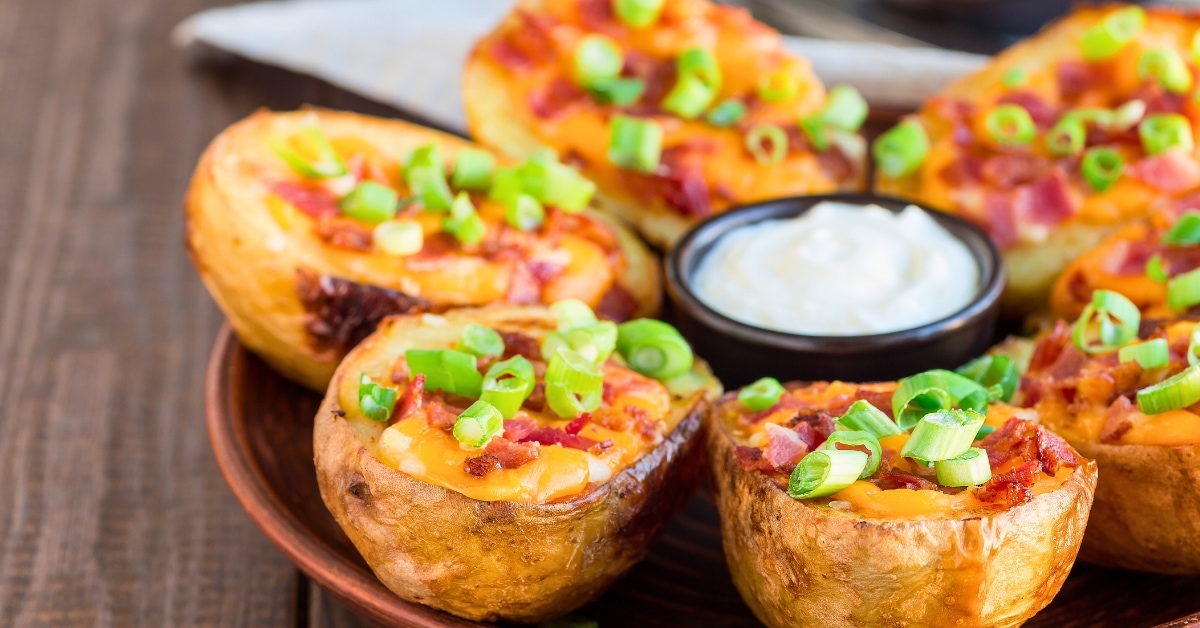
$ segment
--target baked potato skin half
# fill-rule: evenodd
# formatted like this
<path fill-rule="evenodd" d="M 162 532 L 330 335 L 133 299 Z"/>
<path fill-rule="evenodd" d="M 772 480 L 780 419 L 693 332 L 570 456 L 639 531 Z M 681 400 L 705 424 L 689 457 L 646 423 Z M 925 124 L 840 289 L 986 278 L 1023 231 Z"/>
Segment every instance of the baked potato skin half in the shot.
<path fill-rule="evenodd" d="M 719 420 L 712 420 L 708 430 L 709 479 L 720 516 L 723 546 L 735 586 L 758 618 L 772 628 L 791 626 L 1018 626 L 1049 603 L 1068 576 L 1086 525 L 1097 475 L 1095 462 L 1085 461 L 1058 489 L 1035 496 L 1032 501 L 995 514 L 954 520 L 885 521 L 794 499 L 761 472 L 743 470 L 736 458 L 733 439 Z"/>
<path fill-rule="evenodd" d="M 411 149 L 436 141 L 448 159 L 473 144 L 459 138 L 408 123 L 348 113 L 313 109 L 281 113 L 262 110 L 235 124 L 214 139 L 199 161 L 185 200 L 186 241 L 190 256 L 204 284 L 237 332 L 241 342 L 286 377 L 315 390 L 324 390 L 344 352 L 315 346 L 306 328 L 308 314 L 297 291 L 300 273 L 316 278 L 328 276 L 405 295 L 413 279 L 406 276 L 401 262 L 376 254 L 332 247 L 314 236 L 305 218 L 295 225 L 283 225 L 268 205 L 269 189 L 255 176 L 267 167 L 287 170 L 267 145 L 269 139 L 315 125 L 331 136 L 349 136 L 368 140 L 373 148 L 398 163 Z M 633 233 L 608 217 L 589 211 L 589 215 L 612 227 L 626 262 L 626 271 L 615 280 L 637 303 L 635 317 L 656 315 L 661 305 L 660 276 L 656 260 Z M 470 266 L 465 267 L 433 290 L 423 290 L 419 300 L 436 310 L 465 305 L 480 305 L 455 293 L 474 281 Z"/>
<path fill-rule="evenodd" d="M 378 331 L 353 350 L 335 375 L 315 421 L 314 448 L 319 487 L 326 506 L 382 582 L 400 597 L 474 620 L 535 623 L 555 618 L 591 601 L 642 558 L 668 522 L 685 505 L 701 476 L 704 458 L 703 415 L 720 387 L 698 360 L 694 371 L 709 387 L 675 400 L 672 410 L 684 416 L 660 444 L 606 482 L 564 501 L 540 504 L 474 500 L 452 490 L 428 484 L 381 463 L 364 446 L 339 404 L 337 392 L 344 377 L 356 378 L 363 362 L 391 357 L 421 333 L 421 315 L 387 318 Z M 539 333 L 554 330 L 554 319 L 541 308 L 500 307 L 448 312 L 438 334 L 451 333 L 469 322 Z"/>

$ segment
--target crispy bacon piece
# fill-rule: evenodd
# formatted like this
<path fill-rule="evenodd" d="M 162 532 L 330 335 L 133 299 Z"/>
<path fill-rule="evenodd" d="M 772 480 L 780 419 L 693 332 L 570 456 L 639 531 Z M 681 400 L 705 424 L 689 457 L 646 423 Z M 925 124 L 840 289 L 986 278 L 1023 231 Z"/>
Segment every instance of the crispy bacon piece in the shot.
<path fill-rule="evenodd" d="M 554 119 L 576 105 L 587 102 L 586 94 L 571 82 L 562 77 L 557 77 L 544 87 L 533 91 L 529 97 L 529 105 L 535 115 L 543 119 Z"/>
<path fill-rule="evenodd" d="M 568 435 L 578 435 L 581 431 L 591 420 L 591 414 L 586 412 L 569 422 L 563 429 Z"/>
<path fill-rule="evenodd" d="M 1042 427 L 1038 426 L 1036 432 L 1036 444 L 1038 452 L 1038 460 L 1046 473 L 1054 476 L 1061 467 L 1074 468 L 1080 465 L 1080 461 L 1070 446 L 1061 438 Z"/>
<path fill-rule="evenodd" d="M 1163 192 L 1174 195 L 1194 189 L 1200 185 L 1200 165 L 1190 153 L 1178 148 L 1174 148 L 1154 156 L 1144 158 L 1128 167 L 1127 174 Z"/>
<path fill-rule="evenodd" d="M 508 469 L 518 468 L 538 457 L 540 452 L 539 447 L 536 443 L 516 443 L 500 436 L 495 436 L 490 441 L 485 449 L 486 453 L 495 456 L 498 460 L 501 468 Z"/>
<path fill-rule="evenodd" d="M 1018 187 L 1014 193 L 1013 208 L 1016 215 L 1036 224 L 1048 226 L 1056 226 L 1075 213 L 1075 207 L 1070 195 L 1068 181 L 1060 169 L 1054 169 L 1049 175 L 1034 183 Z"/>
<path fill-rule="evenodd" d="M 774 469 L 764 456 L 763 450 L 754 447 L 740 446 L 735 446 L 735 456 L 740 466 L 747 471 L 763 471 L 770 472 Z"/>
<path fill-rule="evenodd" d="M 430 403 L 426 404 L 426 415 L 428 423 L 433 427 L 446 431 L 452 430 L 454 425 L 461 410 L 450 408 L 445 404 L 443 394 L 439 391 L 431 398 Z"/>
<path fill-rule="evenodd" d="M 1018 239 L 1012 194 L 987 190 L 983 192 L 984 217 L 986 229 L 999 248 L 1007 248 L 1017 243 Z"/>
<path fill-rule="evenodd" d="M 268 188 L 275 194 L 312 218 L 317 219 L 336 217 L 341 214 L 337 197 L 331 192 L 321 187 L 315 187 L 289 181 L 281 181 L 268 184 Z"/>
<path fill-rule="evenodd" d="M 581 23 L 586 30 L 592 32 L 598 32 L 613 36 L 620 35 L 623 26 L 617 21 L 612 8 L 612 0 L 579 0 L 579 11 Z"/>
<path fill-rule="evenodd" d="M 629 321 L 637 310 L 637 303 L 632 294 L 624 288 L 615 282 L 604 295 L 596 309 L 596 313 L 603 318 L 617 322 Z"/>
<path fill-rule="evenodd" d="M 708 184 L 703 171 L 702 162 L 705 155 L 716 149 L 711 143 L 690 142 L 668 148 L 663 151 L 661 159 L 660 174 L 653 175 L 660 181 L 662 194 L 666 203 L 686 216 L 693 217 L 702 217 L 711 214 L 713 210 Z"/>
<path fill-rule="evenodd" d="M 357 251 L 370 251 L 373 241 L 373 233 L 358 223 L 352 220 L 336 216 L 321 218 L 315 227 L 315 232 L 318 237 L 330 245 Z"/>
<path fill-rule="evenodd" d="M 969 153 L 965 153 L 945 166 L 939 173 L 940 179 L 949 186 L 956 187 L 964 187 L 982 181 L 984 177 L 984 159 Z"/>
<path fill-rule="evenodd" d="M 792 429 L 805 444 L 808 450 L 814 450 L 828 437 L 821 435 L 809 422 L 798 422 Z"/>
<path fill-rule="evenodd" d="M 915 475 L 905 473 L 893 472 L 889 472 L 880 475 L 876 483 L 878 487 L 885 490 L 894 489 L 927 490 L 936 490 L 937 486 L 935 483 Z"/>
<path fill-rule="evenodd" d="M 1129 417 L 1134 409 L 1134 404 L 1128 397 L 1120 396 L 1110 405 L 1105 422 L 1099 435 L 1100 442 L 1109 444 L 1116 443 L 1133 427 Z"/>
<path fill-rule="evenodd" d="M 625 413 L 636 426 L 640 434 L 648 440 L 653 440 L 659 435 L 658 425 L 659 421 L 652 419 L 648 410 L 639 406 L 633 405 L 627 405 L 623 408 Z M 620 431 L 628 431 L 628 426 L 623 426 Z"/>
<path fill-rule="evenodd" d="M 797 411 L 796 415 L 787 423 L 789 427 L 799 430 L 801 425 L 807 425 L 812 428 L 816 436 L 817 440 L 811 447 L 819 446 L 836 428 L 831 411 L 809 408 L 804 408 Z"/>
<path fill-rule="evenodd" d="M 809 451 L 809 447 L 794 430 L 771 423 L 764 425 L 768 439 L 768 445 L 764 452 L 764 456 L 769 464 L 776 469 L 789 470 Z"/>
<path fill-rule="evenodd" d="M 866 401 L 889 417 L 894 419 L 892 405 L 893 392 L 889 391 L 875 391 L 862 388 L 857 388 L 853 399 Z"/>
<path fill-rule="evenodd" d="M 1041 339 L 1035 347 L 1028 370 L 1028 374 L 1036 374 L 1048 368 L 1058 360 L 1062 352 L 1071 342 L 1071 330 L 1069 325 L 1066 321 L 1059 319 L 1056 323 L 1050 334 Z"/>
<path fill-rule="evenodd" d="M 541 302 L 542 286 L 526 261 L 521 260 L 514 262 L 512 275 L 506 297 L 506 302 L 517 304 L 533 304 Z"/>
<path fill-rule="evenodd" d="M 297 295 L 306 313 L 305 326 L 314 347 L 318 350 L 345 353 L 373 331 L 382 319 L 391 314 L 412 313 L 431 309 L 432 304 L 424 299 L 407 295 L 400 292 L 315 273 L 306 269 L 298 269 L 296 283 Z"/>
<path fill-rule="evenodd" d="M 538 341 L 533 337 L 517 332 L 510 332 L 500 331 L 499 333 L 504 343 L 505 347 L 504 358 L 507 359 L 516 355 L 520 355 L 532 361 L 541 359 L 541 350 Z"/>
<path fill-rule="evenodd" d="M 1028 461 L 1037 461 L 1039 457 L 1036 439 L 1038 426 L 1032 422 L 1016 417 L 1012 417 L 1004 425 L 981 441 L 981 446 L 988 454 L 990 464 L 994 469 L 1015 457 Z"/>
<path fill-rule="evenodd" d="M 518 442 L 522 440 L 535 430 L 538 426 L 537 422 L 531 419 L 511 419 L 503 421 L 503 437 L 514 442 Z"/>
<path fill-rule="evenodd" d="M 1086 92 L 1111 82 L 1115 69 L 1112 63 L 1090 63 L 1080 60 L 1065 60 L 1059 63 L 1057 74 L 1060 93 L 1064 100 L 1075 100 Z"/>
<path fill-rule="evenodd" d="M 492 470 L 501 468 L 500 460 L 495 454 L 485 454 L 479 456 L 467 458 L 464 463 L 464 468 L 467 473 L 476 477 L 484 477 Z"/>
<path fill-rule="evenodd" d="M 407 387 L 396 405 L 393 413 L 388 423 L 390 425 L 408 418 L 422 409 L 424 398 L 424 392 L 425 374 L 418 374 Z"/>
<path fill-rule="evenodd" d="M 993 476 L 981 489 L 976 492 L 976 497 L 986 503 L 1009 508 L 1028 502 L 1033 498 L 1032 486 L 1040 469 L 1040 463 L 1035 461 L 1026 463 L 1008 472 Z"/>
<path fill-rule="evenodd" d="M 557 22 L 552 16 L 534 13 L 519 8 L 512 19 L 519 20 L 522 24 L 506 30 L 504 38 L 494 44 L 491 50 L 493 59 L 502 66 L 513 71 L 524 70 L 554 58 L 555 52 L 552 31 Z"/>
<path fill-rule="evenodd" d="M 1180 113 L 1187 99 L 1185 95 L 1177 94 L 1167 91 L 1156 80 L 1143 83 L 1130 97 L 1129 100 L 1142 100 L 1146 106 L 1145 115 L 1171 113 Z"/>
<path fill-rule="evenodd" d="M 1005 153 L 982 159 L 980 167 L 980 174 L 984 181 L 1002 190 L 1024 184 L 1030 183 L 1042 178 L 1053 168 L 1053 164 L 1045 158 L 1032 153 Z"/>

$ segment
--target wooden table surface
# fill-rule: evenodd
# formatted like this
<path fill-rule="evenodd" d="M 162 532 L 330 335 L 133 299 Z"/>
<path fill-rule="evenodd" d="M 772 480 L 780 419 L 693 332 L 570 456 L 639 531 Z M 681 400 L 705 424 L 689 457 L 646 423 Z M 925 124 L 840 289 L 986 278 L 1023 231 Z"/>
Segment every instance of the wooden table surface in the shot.
<path fill-rule="evenodd" d="M 250 522 L 225 484 L 208 446 L 202 397 L 205 363 L 222 317 L 197 278 L 184 252 L 181 202 L 191 171 L 204 146 L 224 127 L 261 107 L 288 109 L 308 103 L 384 115 L 397 112 L 304 77 L 234 59 L 199 61 L 172 48 L 168 33 L 181 18 L 219 2 L 212 0 L 0 0 L 0 409 L 0 570 L 0 626 L 346 626 L 358 623 L 300 574 Z"/>

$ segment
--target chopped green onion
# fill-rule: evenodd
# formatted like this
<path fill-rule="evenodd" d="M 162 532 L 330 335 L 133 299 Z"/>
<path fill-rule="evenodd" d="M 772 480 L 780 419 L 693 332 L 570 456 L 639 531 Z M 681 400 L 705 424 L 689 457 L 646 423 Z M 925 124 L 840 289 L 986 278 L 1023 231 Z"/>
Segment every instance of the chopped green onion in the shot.
<path fill-rule="evenodd" d="M 777 126 L 769 124 L 761 124 L 755 126 L 748 131 L 745 137 L 745 146 L 759 164 L 764 166 L 777 164 L 786 157 L 788 149 L 788 139 L 785 131 Z"/>
<path fill-rule="evenodd" d="M 1148 370 L 1165 366 L 1169 361 L 1169 349 L 1167 341 L 1162 338 L 1156 338 L 1141 343 L 1129 345 L 1121 348 L 1118 353 L 1120 363 L 1135 361 L 1144 369 Z"/>
<path fill-rule="evenodd" d="M 518 195 L 525 192 L 523 178 L 519 168 L 500 167 L 496 169 L 493 175 L 491 187 L 488 191 L 488 199 L 494 202 L 505 204 L 509 202 Z"/>
<path fill-rule="evenodd" d="M 777 379 L 770 377 L 764 377 L 741 389 L 737 396 L 738 400 L 751 411 L 756 412 L 769 408 L 775 405 L 786 391 L 782 385 Z"/>
<path fill-rule="evenodd" d="M 595 323 L 552 334 L 561 336 L 569 347 L 573 349 L 577 347 L 586 347 L 588 352 L 594 354 L 589 357 L 597 364 L 603 363 L 614 352 L 619 334 L 617 324 L 611 321 L 600 321 Z"/>
<path fill-rule="evenodd" d="M 994 426 L 984 424 L 986 425 L 981 426 L 979 430 L 975 436 L 975 442 L 983 439 L 997 430 Z"/>
<path fill-rule="evenodd" d="M 869 110 L 867 102 L 853 86 L 845 84 L 839 84 L 830 89 L 826 102 L 820 113 L 820 118 L 826 126 L 845 131 L 854 132 L 861 128 L 868 116 Z"/>
<path fill-rule="evenodd" d="M 1155 114 L 1146 117 L 1139 127 L 1139 133 L 1145 152 L 1151 156 L 1159 154 L 1169 149 L 1178 148 L 1189 152 L 1194 149 L 1194 142 L 1191 124 L 1187 118 L 1180 114 Z"/>
<path fill-rule="evenodd" d="M 1200 244 L 1200 213 L 1195 210 L 1189 210 L 1181 216 L 1163 237 L 1162 242 L 1168 246 L 1185 247 Z"/>
<path fill-rule="evenodd" d="M 431 211 L 444 211 L 450 209 L 453 202 L 453 195 L 443 173 L 432 166 L 415 166 L 408 170 L 405 176 L 406 183 L 414 195 L 420 199 L 425 209 Z"/>
<path fill-rule="evenodd" d="M 965 487 L 982 485 L 992 478 L 989 458 L 986 451 L 980 448 L 971 448 L 959 456 L 951 459 L 934 462 L 938 484 L 947 487 Z"/>
<path fill-rule="evenodd" d="M 799 90 L 799 83 L 795 76 L 789 72 L 780 70 L 763 75 L 759 80 L 757 88 L 758 97 L 762 100 L 769 103 L 778 103 L 788 101 L 795 97 Z"/>
<path fill-rule="evenodd" d="M 620 47 L 613 39 L 602 35 L 592 34 L 583 37 L 576 49 L 573 59 L 573 66 L 576 79 L 582 85 L 586 87 L 591 85 L 598 80 L 614 78 L 620 75 L 624 64 L 624 56 Z"/>
<path fill-rule="evenodd" d="M 480 397 L 482 378 L 477 369 L 476 357 L 471 354 L 449 349 L 433 350 L 410 349 L 404 354 L 412 377 L 421 374 L 425 375 L 425 388 L 429 390 L 442 390 L 448 393 L 475 398 Z"/>
<path fill-rule="evenodd" d="M 813 148 L 818 152 L 822 153 L 828 150 L 830 143 L 830 130 L 824 122 L 819 113 L 802 117 L 798 122 L 798 125 Z"/>
<path fill-rule="evenodd" d="M 394 217 L 398 207 L 398 193 L 390 187 L 369 180 L 358 184 L 351 192 L 341 199 L 339 206 L 344 214 L 357 220 L 372 223 L 379 223 Z"/>
<path fill-rule="evenodd" d="M 856 400 L 847 410 L 845 414 L 836 421 L 838 429 L 844 429 L 867 432 L 878 438 L 896 435 L 903 433 L 899 426 L 883 412 L 866 400 Z"/>
<path fill-rule="evenodd" d="M 677 60 L 677 74 L 682 75 L 686 74 L 696 76 L 705 85 L 715 92 L 719 90 L 722 80 L 721 72 L 714 55 L 704 48 L 694 47 L 684 51 Z"/>
<path fill-rule="evenodd" d="M 578 299 L 563 299 L 550 305 L 549 309 L 556 319 L 558 332 L 566 331 L 576 328 L 595 324 L 598 320 L 592 309 L 585 303 Z"/>
<path fill-rule="evenodd" d="M 521 165 L 517 172 L 521 190 L 529 194 L 542 203 L 556 206 L 568 213 L 577 213 L 586 208 L 596 190 L 596 185 L 572 168 L 558 162 L 552 155 L 547 156 L 534 156 Z"/>
<path fill-rule="evenodd" d="M 893 414 L 900 429 L 905 431 L 914 427 L 924 415 L 932 412 L 957 408 L 967 409 L 979 412 L 986 412 L 990 397 L 988 389 L 974 380 L 954 372 L 940 369 L 934 369 L 902 379 L 892 397 Z"/>
<path fill-rule="evenodd" d="M 535 373 L 531 363 L 524 356 L 516 355 L 506 360 L 493 364 L 484 375 L 480 400 L 490 403 L 497 408 L 506 419 L 513 417 L 535 387 Z"/>
<path fill-rule="evenodd" d="M 1180 55 L 1170 48 L 1157 48 L 1144 51 L 1139 58 L 1138 69 L 1139 76 L 1142 80 L 1153 79 L 1168 91 L 1178 94 L 1186 93 L 1192 87 L 1193 79 L 1191 71 L 1187 64 Z"/>
<path fill-rule="evenodd" d="M 1037 130 L 1036 126 L 1027 110 L 1022 106 L 1010 103 L 997 106 L 989 112 L 985 120 L 987 130 L 993 141 L 1004 146 L 1021 146 L 1029 144 L 1034 138 Z"/>
<path fill-rule="evenodd" d="M 384 422 L 390 419 L 397 399 L 397 391 L 376 383 L 364 372 L 360 376 L 360 384 L 358 390 L 358 402 L 362 414 L 373 421 Z"/>
<path fill-rule="evenodd" d="M 1045 139 L 1046 145 L 1050 153 L 1059 156 L 1072 156 L 1080 153 L 1085 146 L 1087 134 L 1085 125 L 1077 119 L 1064 116 L 1055 126 L 1050 129 Z"/>
<path fill-rule="evenodd" d="M 430 168 L 443 178 L 445 177 L 445 162 L 442 155 L 440 145 L 435 142 L 430 142 L 416 148 L 405 157 L 402 169 L 402 173 L 406 181 L 413 168 Z"/>
<path fill-rule="evenodd" d="M 1080 350 L 1091 354 L 1107 352 L 1125 345 L 1136 338 L 1141 318 L 1140 311 L 1127 297 L 1110 290 L 1095 290 L 1092 296 L 1092 302 L 1087 305 L 1075 324 L 1072 337 L 1074 343 Z M 1093 316 L 1098 324 L 1098 333 L 1099 345 L 1094 345 L 1087 341 L 1087 333 L 1093 321 Z"/>
<path fill-rule="evenodd" d="M 882 457 L 882 450 L 878 439 L 874 434 L 864 431 L 852 431 L 842 430 L 831 433 L 821 448 L 825 450 L 841 450 L 859 451 L 859 447 L 867 449 L 868 460 L 864 468 L 860 473 L 859 479 L 864 479 L 871 476 L 878 470 Z M 847 447 L 837 447 L 843 444 Z"/>
<path fill-rule="evenodd" d="M 477 400 L 459 415 L 455 422 L 452 432 L 454 437 L 462 444 L 473 448 L 483 448 L 495 436 L 503 431 L 503 422 L 504 418 L 500 411 L 491 404 L 482 400 Z"/>
<path fill-rule="evenodd" d="M 1099 23 L 1085 31 L 1081 37 L 1080 42 L 1084 58 L 1090 61 L 1104 60 L 1114 56 L 1140 33 L 1145 24 L 1146 16 L 1144 9 L 1137 6 L 1131 6 L 1114 12 L 1107 16 Z"/>
<path fill-rule="evenodd" d="M 1159 414 L 1172 410 L 1186 408 L 1200 401 L 1200 365 L 1191 365 L 1179 373 L 1161 382 L 1138 391 L 1136 395 L 1136 399 L 1139 410 L 1145 414 Z"/>
<path fill-rule="evenodd" d="M 478 244 L 486 234 L 486 227 L 466 192 L 460 192 L 451 205 L 450 214 L 443 222 L 443 228 L 461 242 L 468 245 Z"/>
<path fill-rule="evenodd" d="M 1163 265 L 1163 259 L 1161 253 L 1156 253 L 1146 262 L 1145 273 L 1150 279 L 1158 283 L 1165 283 L 1169 280 L 1169 276 Z"/>
<path fill-rule="evenodd" d="M 505 204 L 505 220 L 511 226 L 525 232 L 533 231 L 543 224 L 545 217 L 544 207 L 532 196 L 522 193 L 510 198 Z"/>
<path fill-rule="evenodd" d="M 972 410 L 940 410 L 925 415 L 917 423 L 901 451 L 901 456 L 914 458 L 926 462 L 934 462 L 956 458 L 970 449 L 974 439 L 985 419 L 985 414 Z"/>
<path fill-rule="evenodd" d="M 619 167 L 644 172 L 652 172 L 658 167 L 661 155 L 663 131 L 656 121 L 618 115 L 611 119 L 609 144 L 607 153 L 610 161 Z"/>
<path fill-rule="evenodd" d="M 602 400 L 602 390 L 597 390 L 586 393 L 579 393 L 572 391 L 566 386 L 558 384 L 547 384 L 545 391 L 547 404 L 554 413 L 565 419 L 572 419 L 585 412 L 591 412 L 598 408 Z"/>
<path fill-rule="evenodd" d="M 998 399 L 1005 402 L 1010 401 L 1020 381 L 1020 374 L 1010 358 L 1004 355 L 986 355 L 975 359 L 956 369 L 957 373 L 971 379 L 988 388 L 999 385 L 1001 393 Z"/>
<path fill-rule="evenodd" d="M 380 223 L 373 229 L 373 240 L 376 248 L 387 255 L 406 256 L 419 253 L 423 246 L 423 230 L 420 224 L 411 220 L 389 220 Z"/>
<path fill-rule="evenodd" d="M 495 167 L 495 158 L 490 152 L 483 150 L 466 148 L 459 151 L 457 155 L 451 182 L 454 188 L 462 190 L 487 190 L 491 183 L 492 173 Z"/>
<path fill-rule="evenodd" d="M 1111 148 L 1103 147 L 1096 147 L 1087 151 L 1082 158 L 1080 166 L 1082 175 L 1095 192 L 1104 192 L 1123 176 L 1124 162 L 1119 153 Z"/>
<path fill-rule="evenodd" d="M 650 319 L 638 319 L 618 325 L 618 333 L 617 349 L 630 367 L 637 372 L 659 380 L 665 380 L 691 370 L 694 357 L 690 346 L 673 326 L 661 321 Z"/>
<path fill-rule="evenodd" d="M 734 125 L 742 119 L 746 113 L 746 107 L 740 100 L 727 100 L 718 105 L 709 112 L 706 119 L 709 124 L 719 127 L 726 127 Z"/>
<path fill-rule="evenodd" d="M 598 407 L 602 394 L 603 375 L 598 366 L 580 354 L 568 348 L 559 348 L 548 363 L 546 374 L 546 386 L 547 402 L 553 412 L 561 417 L 573 419 L 581 413 L 590 411 Z"/>
<path fill-rule="evenodd" d="M 1099 128 L 1107 128 L 1113 125 L 1115 114 L 1112 110 L 1095 107 L 1082 107 L 1069 110 L 1060 120 L 1069 120 L 1086 125 L 1091 124 Z"/>
<path fill-rule="evenodd" d="M 867 464 L 868 456 L 859 450 L 814 450 L 803 457 L 789 478 L 788 494 L 795 499 L 816 498 L 832 495 L 848 487 L 858 480 Z"/>
<path fill-rule="evenodd" d="M 924 162 L 930 150 L 929 138 L 923 127 L 915 121 L 904 121 L 881 135 L 874 143 L 873 154 L 876 165 L 885 176 L 891 178 L 900 178 L 915 172 Z"/>
<path fill-rule="evenodd" d="M 294 135 L 284 140 L 270 140 L 269 145 L 273 152 L 287 163 L 293 170 L 306 177 L 314 179 L 322 179 L 342 176 L 347 173 L 347 168 L 334 149 L 321 129 L 313 126 L 301 130 Z"/>
<path fill-rule="evenodd" d="M 1200 268 L 1176 276 L 1167 283 L 1167 303 L 1170 308 L 1177 311 L 1184 311 L 1200 303 Z"/>
<path fill-rule="evenodd" d="M 642 79 L 612 77 L 593 80 L 588 89 L 594 98 L 602 104 L 622 107 L 630 105 L 638 101 L 645 92 L 645 83 Z"/>
<path fill-rule="evenodd" d="M 489 356 L 498 356 L 504 353 L 505 347 L 504 341 L 496 331 L 488 327 L 474 323 L 469 323 L 463 329 L 460 335 L 457 349 L 480 357 Z"/>
<path fill-rule="evenodd" d="M 633 28 L 644 28 L 656 22 L 662 10 L 665 0 L 614 0 L 613 9 L 620 21 Z"/>
<path fill-rule="evenodd" d="M 710 87 L 696 74 L 679 74 L 674 86 L 661 103 L 663 109 L 686 119 L 691 119 L 700 115 L 711 103 L 717 92 Z"/>
<path fill-rule="evenodd" d="M 1014 89 L 1025 84 L 1028 77 L 1025 69 L 1017 67 L 1009 70 L 1003 75 L 1002 82 L 1005 87 L 1009 89 Z"/>
<path fill-rule="evenodd" d="M 1187 358 L 1189 365 L 1195 365 L 1200 362 L 1200 325 L 1194 325 L 1189 341 L 1187 354 Z"/>

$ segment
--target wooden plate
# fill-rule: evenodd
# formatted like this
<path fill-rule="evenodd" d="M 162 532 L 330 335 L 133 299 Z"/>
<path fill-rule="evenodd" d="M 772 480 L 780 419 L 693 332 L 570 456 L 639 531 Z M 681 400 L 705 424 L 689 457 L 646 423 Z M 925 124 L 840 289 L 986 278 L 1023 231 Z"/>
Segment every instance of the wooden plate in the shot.
<path fill-rule="evenodd" d="M 313 463 L 312 428 L 320 396 L 283 379 L 243 348 L 226 324 L 218 336 L 210 358 L 206 384 L 207 425 L 215 456 L 233 492 L 257 525 L 283 553 L 318 584 L 360 616 L 377 624 L 431 627 L 483 626 L 399 599 L 380 584 L 326 510 L 319 495 Z M 716 511 L 706 492 L 699 492 L 648 556 L 599 600 L 576 613 L 599 622 L 602 628 L 621 626 L 702 626 L 713 628 L 760 626 L 733 588 L 721 548 Z M 1055 601 L 1025 625 L 1030 627 L 1119 626 L 1127 628 L 1160 624 L 1174 628 L 1200 625 L 1200 613 L 1183 617 L 1200 609 L 1200 579 L 1172 578 L 1077 565 Z"/>

